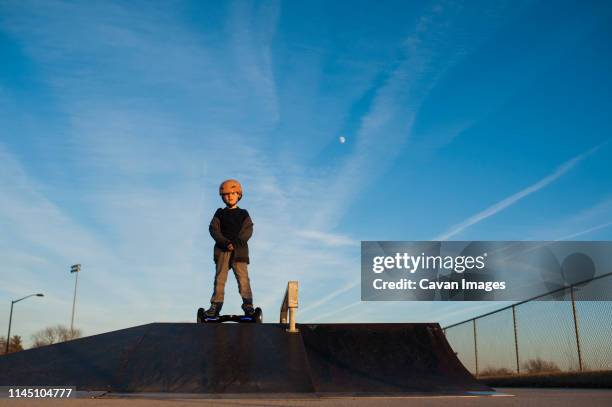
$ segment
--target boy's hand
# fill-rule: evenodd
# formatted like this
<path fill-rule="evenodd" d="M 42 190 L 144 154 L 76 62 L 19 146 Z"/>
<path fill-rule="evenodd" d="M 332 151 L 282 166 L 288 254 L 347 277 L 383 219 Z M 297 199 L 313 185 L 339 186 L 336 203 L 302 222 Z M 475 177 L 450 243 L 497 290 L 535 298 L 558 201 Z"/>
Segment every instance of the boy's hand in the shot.
<path fill-rule="evenodd" d="M 232 243 L 230 241 L 227 245 L 228 252 L 229 251 L 233 251 L 234 249 L 234 247 Z"/>

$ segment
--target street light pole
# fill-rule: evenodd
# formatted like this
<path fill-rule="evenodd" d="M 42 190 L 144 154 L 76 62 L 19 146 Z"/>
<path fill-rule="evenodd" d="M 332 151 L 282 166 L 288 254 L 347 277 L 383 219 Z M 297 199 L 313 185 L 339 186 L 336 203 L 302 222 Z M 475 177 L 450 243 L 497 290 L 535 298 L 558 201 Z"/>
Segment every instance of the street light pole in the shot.
<path fill-rule="evenodd" d="M 5 354 L 9 354 L 9 349 L 10 337 L 12 318 L 13 308 L 14 304 L 18 302 L 33 296 L 43 297 L 45 295 L 41 293 L 37 293 L 39 294 L 32 294 L 27 296 L 20 299 L 11 301 L 11 307 L 9 321 L 8 332 L 6 341 Z"/>
<path fill-rule="evenodd" d="M 10 335 L 12 319 L 13 307 L 15 301 L 12 301 L 11 304 L 10 316 L 9 321 L 8 332 L 6 340 L 6 343 L 5 354 L 8 354 L 9 352 Z"/>
<path fill-rule="evenodd" d="M 81 264 L 76 264 L 71 266 L 70 274 L 71 273 L 76 273 L 75 284 L 74 294 L 73 301 L 72 313 L 70 329 L 71 335 L 72 335 L 74 331 L 73 330 L 74 317 L 75 309 L 76 297 L 78 280 L 78 276 L 81 268 Z"/>

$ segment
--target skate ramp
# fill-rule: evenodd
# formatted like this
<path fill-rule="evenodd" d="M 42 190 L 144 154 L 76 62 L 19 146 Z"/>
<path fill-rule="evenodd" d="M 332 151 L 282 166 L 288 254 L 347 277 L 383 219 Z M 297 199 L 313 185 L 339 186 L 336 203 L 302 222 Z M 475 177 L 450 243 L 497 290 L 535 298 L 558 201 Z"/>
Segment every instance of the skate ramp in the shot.
<path fill-rule="evenodd" d="M 117 392 L 237 393 L 308 393 L 314 391 L 308 375 L 306 359 L 300 336 L 286 334 L 282 327 L 270 324 L 218 324 L 202 325 L 186 323 L 156 323 L 7 355 L 0 358 L 0 386 L 9 385 L 74 385 L 80 390 L 103 390 Z"/>
<path fill-rule="evenodd" d="M 299 325 L 307 355 L 313 384 L 317 391 L 323 393 L 341 393 L 345 392 L 368 393 L 455 393 L 469 391 L 492 391 L 489 387 L 480 384 L 462 365 L 450 347 L 441 329 L 438 324 L 320 324 Z"/>
<path fill-rule="evenodd" d="M 475 380 L 459 362 L 437 324 L 298 324 L 300 334 L 289 334 L 281 324 L 221 324 L 155 323 L 6 355 L 0 357 L 0 386 L 76 386 L 78 390 L 102 390 L 121 393 L 134 392 L 204 393 L 214 395 L 241 394 L 343 394 L 412 393 L 442 394 L 492 390 Z"/>
<path fill-rule="evenodd" d="M 286 334 L 280 326 L 255 324 L 221 324 L 205 325 L 183 324 L 161 324 L 154 327 L 145 335 L 120 375 L 125 391 L 152 392 L 213 393 L 310 393 L 314 390 L 307 374 L 306 357 L 300 337 Z M 160 356 L 160 344 L 167 344 L 162 351 Z"/>

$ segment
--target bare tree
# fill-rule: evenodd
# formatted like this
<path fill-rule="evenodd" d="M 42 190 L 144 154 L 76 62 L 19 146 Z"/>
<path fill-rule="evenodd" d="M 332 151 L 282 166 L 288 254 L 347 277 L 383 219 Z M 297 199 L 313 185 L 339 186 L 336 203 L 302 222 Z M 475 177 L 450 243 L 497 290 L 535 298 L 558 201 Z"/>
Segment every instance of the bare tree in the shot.
<path fill-rule="evenodd" d="M 534 359 L 530 359 L 523 364 L 523 368 L 526 372 L 531 373 L 559 372 L 561 370 L 556 363 L 551 361 L 547 361 L 538 357 Z"/>
<path fill-rule="evenodd" d="M 33 344 L 32 347 L 33 348 L 50 345 L 56 343 L 68 341 L 81 337 L 82 335 L 81 331 L 78 329 L 71 330 L 63 325 L 59 325 L 52 327 L 47 327 L 39 331 L 32 335 Z"/>
<path fill-rule="evenodd" d="M 487 366 L 486 368 L 481 371 L 479 371 L 479 376 L 485 377 L 506 376 L 512 375 L 516 373 L 516 372 L 504 367 L 498 368 Z"/>

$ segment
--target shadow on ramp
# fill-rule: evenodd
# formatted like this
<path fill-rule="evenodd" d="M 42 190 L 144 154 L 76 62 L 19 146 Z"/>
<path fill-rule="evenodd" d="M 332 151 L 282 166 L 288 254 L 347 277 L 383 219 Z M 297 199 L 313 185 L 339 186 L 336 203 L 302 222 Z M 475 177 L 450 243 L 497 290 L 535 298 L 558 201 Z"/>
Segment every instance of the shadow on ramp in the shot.
<path fill-rule="evenodd" d="M 312 324 L 299 326 L 307 354 L 314 388 L 320 393 L 379 393 L 383 394 L 396 393 L 460 393 L 468 391 L 492 391 L 489 387 L 478 382 L 461 364 L 447 342 L 440 327 L 436 324 Z"/>

